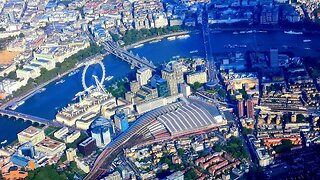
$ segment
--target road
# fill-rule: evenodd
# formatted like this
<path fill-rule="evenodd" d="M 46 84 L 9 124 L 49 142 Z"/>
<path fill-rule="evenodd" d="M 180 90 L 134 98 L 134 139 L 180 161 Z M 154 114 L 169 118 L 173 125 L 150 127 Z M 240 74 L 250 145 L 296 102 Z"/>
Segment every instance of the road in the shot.
<path fill-rule="evenodd" d="M 202 28 L 204 44 L 206 60 L 207 61 L 206 64 L 208 70 L 209 80 L 209 81 L 218 82 L 217 75 L 216 77 L 217 71 L 216 73 L 216 68 L 213 55 L 212 47 L 211 45 L 210 30 L 208 22 L 208 4 L 206 4 L 202 15 Z"/>

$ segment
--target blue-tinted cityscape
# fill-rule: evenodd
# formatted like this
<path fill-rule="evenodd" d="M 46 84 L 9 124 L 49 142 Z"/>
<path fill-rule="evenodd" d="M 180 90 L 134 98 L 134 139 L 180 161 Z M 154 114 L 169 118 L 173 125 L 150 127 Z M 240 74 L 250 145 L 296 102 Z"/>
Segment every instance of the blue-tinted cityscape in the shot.
<path fill-rule="evenodd" d="M 10 180 L 19 179 L 60 180 L 83 179 L 88 180 L 157 179 L 161 180 L 254 179 L 320 179 L 320 2 L 316 0 L 79 0 L 0 0 L 0 179 Z"/>

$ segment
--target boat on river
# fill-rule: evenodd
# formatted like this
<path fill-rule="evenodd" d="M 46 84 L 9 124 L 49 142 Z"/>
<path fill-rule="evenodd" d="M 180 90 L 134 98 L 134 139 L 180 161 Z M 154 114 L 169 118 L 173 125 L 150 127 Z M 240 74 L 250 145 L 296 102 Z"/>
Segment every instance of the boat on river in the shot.
<path fill-rule="evenodd" d="M 198 53 L 198 50 L 193 50 L 189 52 L 191 54 Z"/>
<path fill-rule="evenodd" d="M 21 101 L 11 106 L 9 109 L 14 110 L 20 106 L 25 103 L 25 101 Z"/>
<path fill-rule="evenodd" d="M 285 34 L 297 35 L 301 35 L 304 33 L 302 32 L 298 32 L 290 30 L 291 31 L 284 31 Z"/>
<path fill-rule="evenodd" d="M 170 36 L 172 37 L 168 37 L 167 40 L 171 41 L 176 40 L 176 37 L 174 36 Z"/>
<path fill-rule="evenodd" d="M 143 44 L 139 44 L 133 47 L 135 48 L 139 48 L 145 45 Z"/>
<path fill-rule="evenodd" d="M 66 81 L 63 79 L 55 83 L 56 85 L 64 83 Z"/>
<path fill-rule="evenodd" d="M 186 39 L 190 37 L 190 35 L 188 34 L 184 34 L 186 35 L 181 35 L 176 38 L 180 39 Z"/>
<path fill-rule="evenodd" d="M 2 145 L 7 143 L 7 140 L 5 140 L 0 143 Z"/>
<path fill-rule="evenodd" d="M 36 92 L 39 93 L 43 92 L 47 89 L 43 87 L 43 88 L 40 89 Z"/>
<path fill-rule="evenodd" d="M 151 44 L 156 43 L 161 41 L 161 39 L 157 39 L 157 40 L 150 41 L 149 44 Z"/>
<path fill-rule="evenodd" d="M 68 74 L 69 77 L 74 75 L 78 73 L 80 70 L 78 69 L 74 71 L 73 71 Z"/>

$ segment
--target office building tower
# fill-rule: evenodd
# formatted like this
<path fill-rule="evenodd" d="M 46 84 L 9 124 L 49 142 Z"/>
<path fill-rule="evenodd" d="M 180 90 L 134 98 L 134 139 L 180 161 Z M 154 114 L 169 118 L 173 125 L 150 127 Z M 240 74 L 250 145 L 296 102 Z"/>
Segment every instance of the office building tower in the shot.
<path fill-rule="evenodd" d="M 178 84 L 180 83 L 184 83 L 184 79 L 183 74 L 184 71 L 182 63 L 178 62 L 174 62 L 171 64 L 171 68 L 174 72 L 175 74 L 176 80 Z M 166 67 L 169 68 L 170 68 L 170 67 Z"/>
<path fill-rule="evenodd" d="M 279 67 L 279 60 L 278 53 L 278 49 L 270 49 L 270 66 L 273 67 Z"/>
<path fill-rule="evenodd" d="M 169 95 L 173 95 L 178 94 L 178 84 L 175 74 L 172 70 L 164 69 L 166 70 L 162 70 L 162 78 L 166 80 L 167 82 L 169 93 Z"/>
<path fill-rule="evenodd" d="M 20 155 L 21 153 L 24 156 L 31 157 L 29 158 L 34 158 L 36 154 L 35 148 L 33 144 L 29 142 L 28 142 L 24 144 L 19 148 Z"/>
<path fill-rule="evenodd" d="M 169 96 L 169 91 L 167 81 L 161 78 L 162 79 L 158 79 L 156 82 L 156 86 L 158 93 L 158 97 L 165 97 Z"/>
<path fill-rule="evenodd" d="M 113 134 L 113 130 L 112 126 L 111 121 L 103 117 L 99 117 L 93 121 L 90 128 L 91 130 L 91 135 L 96 141 L 96 143 L 98 147 L 103 148 L 108 144 L 111 142 L 111 135 Z"/>
<path fill-rule="evenodd" d="M 136 78 L 140 86 L 142 86 L 148 84 L 148 80 L 152 77 L 152 70 L 148 68 L 144 68 L 146 67 L 138 69 L 136 74 Z"/>
<path fill-rule="evenodd" d="M 78 149 L 80 153 L 82 153 L 84 156 L 88 156 L 89 155 L 96 150 L 96 140 L 94 138 L 90 137 L 89 137 L 83 141 L 78 145 Z"/>
<path fill-rule="evenodd" d="M 125 110 L 119 110 L 121 111 L 116 111 L 116 114 L 114 115 L 114 119 L 116 127 L 123 132 L 124 131 L 129 128 L 128 118 L 127 114 L 123 111 Z"/>
<path fill-rule="evenodd" d="M 183 65 L 179 62 L 171 62 L 161 71 L 162 75 L 163 76 L 161 77 L 167 81 L 169 91 L 169 95 L 174 95 L 179 93 L 178 86 L 179 84 L 184 83 L 183 72 L 184 72 Z"/>
<path fill-rule="evenodd" d="M 244 101 L 243 100 L 239 100 L 237 105 L 238 109 L 238 116 L 239 118 L 244 116 Z"/>

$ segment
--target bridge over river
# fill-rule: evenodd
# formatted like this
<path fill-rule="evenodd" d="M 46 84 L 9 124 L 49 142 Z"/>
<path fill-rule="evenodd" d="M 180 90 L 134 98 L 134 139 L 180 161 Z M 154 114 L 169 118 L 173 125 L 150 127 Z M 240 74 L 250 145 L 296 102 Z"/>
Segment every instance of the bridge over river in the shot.
<path fill-rule="evenodd" d="M 125 61 L 129 63 L 133 67 L 141 68 L 142 67 L 146 67 L 152 69 L 150 70 L 155 70 L 156 68 L 156 66 L 152 63 L 153 62 L 148 60 L 144 57 L 142 58 L 138 56 L 140 55 L 134 55 L 130 50 L 130 52 L 121 47 L 116 43 L 111 41 L 106 41 L 102 43 L 104 47 L 108 52 Z"/>
<path fill-rule="evenodd" d="M 45 125 L 60 127 L 62 125 L 52 120 L 50 120 L 34 116 L 25 114 L 23 113 L 18 112 L 4 109 L 0 109 L 0 115 L 5 117 L 6 116 L 10 118 L 23 119 L 21 120 L 27 121 L 31 121 L 33 123 L 37 123 Z"/>

